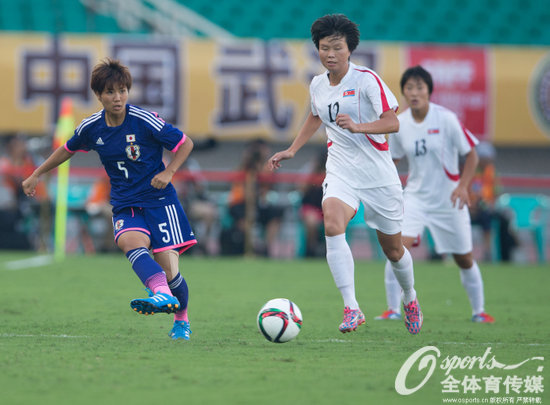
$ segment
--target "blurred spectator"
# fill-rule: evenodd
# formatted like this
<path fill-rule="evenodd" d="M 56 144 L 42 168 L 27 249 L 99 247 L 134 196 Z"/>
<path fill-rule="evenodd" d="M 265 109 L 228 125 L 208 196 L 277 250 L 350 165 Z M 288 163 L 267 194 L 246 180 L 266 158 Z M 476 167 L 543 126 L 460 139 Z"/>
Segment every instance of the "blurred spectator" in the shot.
<path fill-rule="evenodd" d="M 91 190 L 85 205 L 85 210 L 88 216 L 88 223 L 90 236 L 92 240 L 96 251 L 101 252 L 114 252 L 118 250 L 113 237 L 112 212 L 112 207 L 110 203 L 110 192 L 111 188 L 108 176 L 100 176 L 94 183 Z"/>
<path fill-rule="evenodd" d="M 494 160 L 496 155 L 493 145 L 487 142 L 482 142 L 475 148 L 478 154 L 479 160 L 475 175 L 472 179 L 470 186 L 470 212 L 472 224 L 480 226 L 483 233 L 483 245 L 484 259 L 488 261 L 491 257 L 491 225 L 493 218 L 494 206 L 496 195 L 496 176 L 494 164 Z"/>
<path fill-rule="evenodd" d="M 184 164 L 183 169 L 189 172 L 193 176 L 180 181 L 174 181 L 174 187 L 175 187 L 180 201 L 191 221 L 194 225 L 193 230 L 199 243 L 191 253 L 193 254 L 197 252 L 207 255 L 213 255 L 217 253 L 215 248 L 216 242 L 215 234 L 219 216 L 217 204 L 211 199 L 209 195 L 206 181 L 201 176 L 201 169 L 199 163 L 190 156 Z"/>
<path fill-rule="evenodd" d="M 0 157 L 0 247 L 6 249 L 29 249 L 35 245 L 37 249 L 44 250 L 47 246 L 46 239 L 49 233 L 44 229 L 49 229 L 50 208 L 45 182 L 36 188 L 36 201 L 29 201 L 24 194 L 20 186 L 22 181 L 34 171 L 36 167 L 31 155 L 28 151 L 25 139 L 20 136 L 11 136 L 6 140 L 5 154 Z"/>
<path fill-rule="evenodd" d="M 271 188 L 271 183 L 259 180 L 260 176 L 272 176 L 270 172 L 266 170 L 264 165 L 270 153 L 268 145 L 262 140 L 254 140 L 245 148 L 240 168 L 244 173 L 245 179 L 233 184 L 229 198 L 229 214 L 233 222 L 231 228 L 223 230 L 221 235 L 222 253 L 231 254 L 253 253 L 272 257 L 276 240 L 278 236 L 285 208 L 273 204 L 269 199 L 269 192 Z M 256 224 L 260 226 L 260 240 L 254 240 L 253 235 Z"/>
<path fill-rule="evenodd" d="M 485 260 L 490 260 L 492 256 L 492 225 L 495 221 L 499 223 L 499 227 L 500 231 L 499 235 L 494 235 L 500 245 L 501 256 L 503 261 L 509 261 L 513 250 L 517 245 L 517 241 L 510 229 L 510 224 L 509 220 L 503 213 L 498 211 L 495 206 L 497 195 L 497 177 L 494 163 L 496 156 L 496 151 L 493 145 L 488 142 L 482 142 L 477 145 L 476 149 L 479 159 L 479 161 L 476 172 L 470 184 L 470 212 L 472 224 L 480 226 L 483 233 L 483 251 Z"/>
<path fill-rule="evenodd" d="M 301 198 L 300 218 L 304 225 L 306 237 L 306 242 L 305 257 L 321 257 L 326 255 L 326 245 L 324 235 L 324 230 L 322 206 L 322 198 L 323 194 L 322 183 L 325 176 L 325 167 L 327 156 L 326 149 L 317 154 L 310 164 L 309 171 L 310 175 L 308 179 L 301 189 L 302 199 Z"/>

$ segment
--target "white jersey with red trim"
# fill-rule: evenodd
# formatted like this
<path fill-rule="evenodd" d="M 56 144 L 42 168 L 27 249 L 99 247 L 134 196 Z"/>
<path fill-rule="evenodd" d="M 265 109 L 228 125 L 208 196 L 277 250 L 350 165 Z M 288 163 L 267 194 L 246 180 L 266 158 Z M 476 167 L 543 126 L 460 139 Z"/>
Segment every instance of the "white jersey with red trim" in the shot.
<path fill-rule="evenodd" d="M 336 125 L 335 121 L 337 114 L 348 114 L 355 123 L 366 123 L 378 120 L 382 113 L 391 109 L 398 111 L 398 102 L 387 86 L 373 70 L 350 63 L 348 72 L 337 86 L 331 86 L 326 72 L 313 78 L 310 87 L 311 104 L 312 114 L 320 117 L 325 126 L 328 140 L 328 154 L 326 166 L 327 172 L 341 179 L 354 188 L 370 188 L 386 186 L 400 183 L 397 171 L 392 161 L 385 135 L 358 133 L 353 133 Z"/>
<path fill-rule="evenodd" d="M 462 126 L 456 114 L 444 107 L 430 102 L 427 117 L 420 123 L 414 121 L 410 108 L 399 114 L 400 128 L 398 133 L 390 135 L 389 141 L 392 157 L 396 159 L 407 158 L 409 169 L 409 173 L 404 194 L 406 199 L 413 198 L 425 208 L 451 208 L 450 195 L 457 185 L 460 178 L 459 167 L 459 156 L 467 154 L 478 142 L 471 132 Z"/>

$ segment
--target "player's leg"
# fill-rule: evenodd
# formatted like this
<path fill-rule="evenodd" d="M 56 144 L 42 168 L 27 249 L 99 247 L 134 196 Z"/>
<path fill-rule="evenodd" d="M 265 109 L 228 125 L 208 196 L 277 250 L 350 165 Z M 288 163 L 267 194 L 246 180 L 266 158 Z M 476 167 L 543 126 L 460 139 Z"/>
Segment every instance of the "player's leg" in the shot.
<path fill-rule="evenodd" d="M 424 218 L 424 214 L 420 204 L 410 197 L 405 199 L 404 204 L 404 212 L 402 226 L 402 243 L 409 251 L 413 247 L 418 245 L 420 240 L 420 235 L 423 233 L 426 222 Z M 380 316 L 375 319 L 401 319 L 400 313 L 401 299 L 401 287 L 394 273 L 390 260 L 387 260 L 385 267 L 385 278 L 386 296 L 388 305 L 388 309 Z"/>
<path fill-rule="evenodd" d="M 460 278 L 463 286 L 468 296 L 472 309 L 472 321 L 482 323 L 494 323 L 494 318 L 485 312 L 484 303 L 484 289 L 482 276 L 478 264 L 473 258 L 472 252 L 465 254 L 453 254 L 454 259 L 460 270 Z"/>
<path fill-rule="evenodd" d="M 186 250 L 197 243 L 183 208 L 177 199 L 166 199 L 166 206 L 147 209 L 145 214 L 147 222 L 152 230 L 151 235 L 151 243 L 155 259 L 166 272 L 169 287 L 173 295 L 179 299 L 180 306 L 175 314 L 173 327 L 169 335 L 174 339 L 181 339 L 188 340 L 191 332 L 188 316 L 188 301 L 189 293 L 186 281 L 179 270 L 179 255 Z"/>
<path fill-rule="evenodd" d="M 385 234 L 377 230 L 378 238 L 384 252 L 389 260 L 395 276 L 402 290 L 401 296 L 403 302 L 404 316 L 403 318 L 408 331 L 412 334 L 419 333 L 423 323 L 423 315 L 420 309 L 414 286 L 414 274 L 412 257 L 408 249 L 403 246 L 401 235 L 400 233 L 391 235 Z"/>
<path fill-rule="evenodd" d="M 147 315 L 161 312 L 170 313 L 175 311 L 179 306 L 178 300 L 173 297 L 168 286 L 165 273 L 159 264 L 154 261 L 149 253 L 149 247 L 151 242 L 149 236 L 150 232 L 140 210 L 128 208 L 114 215 L 113 220 L 116 244 L 125 254 L 132 265 L 133 270 L 145 286 L 152 292 L 152 296 L 148 298 L 132 300 L 130 305 L 136 311 Z"/>
<path fill-rule="evenodd" d="M 383 251 L 390 263 L 395 276 L 401 288 L 404 312 L 404 319 L 406 327 L 411 334 L 415 334 L 419 332 L 422 325 L 422 313 L 419 307 L 414 286 L 414 278 L 413 261 L 409 251 L 403 244 L 401 232 L 403 219 L 403 193 L 400 185 L 388 186 L 365 190 L 361 195 L 361 199 L 365 208 L 365 217 L 367 225 L 376 230 L 379 242 Z"/>
<path fill-rule="evenodd" d="M 436 252 L 440 254 L 445 253 L 451 253 L 460 270 L 460 276 L 462 284 L 468 296 L 472 309 L 472 321 L 476 322 L 489 323 L 495 321 L 492 317 L 484 312 L 484 291 L 483 282 L 479 267 L 473 258 L 472 249 L 473 249 L 470 217 L 467 209 L 460 210 L 447 210 L 440 212 L 434 212 L 430 217 L 430 222 L 428 226 L 434 240 Z"/>
<path fill-rule="evenodd" d="M 173 297 L 167 282 L 166 276 L 162 269 L 151 257 L 148 250 L 149 238 L 145 234 L 135 231 L 129 231 L 121 235 L 118 239 L 118 245 L 125 253 L 132 265 L 132 267 L 144 285 L 152 292 L 149 298 L 132 300 L 130 304 L 134 311 L 147 315 L 161 312 L 170 313 L 176 311 L 179 306 L 178 300 Z"/>
<path fill-rule="evenodd" d="M 404 301 L 406 303 L 413 301 L 416 297 L 416 292 L 414 288 L 414 279 L 413 262 L 409 250 L 403 246 L 402 238 L 400 233 L 391 235 L 386 234 L 380 231 L 377 231 L 378 239 L 383 250 L 391 266 L 395 276 L 402 290 Z"/>
<path fill-rule="evenodd" d="M 154 254 L 155 259 L 161 266 L 164 270 L 167 276 L 169 286 L 172 293 L 179 301 L 181 306 L 174 315 L 174 324 L 172 329 L 169 334 L 174 340 L 179 339 L 189 340 L 191 332 L 187 309 L 189 294 L 187 282 L 179 271 L 179 252 L 171 249 Z"/>
<path fill-rule="evenodd" d="M 387 310 L 375 318 L 377 320 L 401 320 L 401 287 L 394 273 L 390 260 L 385 260 L 384 277 L 386 295 L 387 305 Z M 418 238 L 416 238 L 403 236 L 402 239 L 403 244 L 409 251 Z"/>
<path fill-rule="evenodd" d="M 344 302 L 344 319 L 338 329 L 343 333 L 352 331 L 365 322 L 365 318 L 359 307 L 355 294 L 354 271 L 354 261 L 350 247 L 346 240 L 345 234 L 346 228 L 350 220 L 355 214 L 359 202 L 357 198 L 353 196 L 353 191 L 337 179 L 327 176 L 323 185 L 324 193 L 322 205 L 324 220 L 326 244 L 326 259 L 335 283 L 341 294 Z"/>

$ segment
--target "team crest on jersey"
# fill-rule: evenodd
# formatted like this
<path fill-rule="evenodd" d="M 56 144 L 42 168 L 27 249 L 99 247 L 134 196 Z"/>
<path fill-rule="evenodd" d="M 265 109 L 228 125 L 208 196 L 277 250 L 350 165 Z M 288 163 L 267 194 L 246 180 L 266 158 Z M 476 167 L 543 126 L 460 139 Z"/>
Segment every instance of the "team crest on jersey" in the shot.
<path fill-rule="evenodd" d="M 135 134 L 129 134 L 127 135 L 126 136 L 126 141 L 127 143 L 131 143 L 136 141 Z"/>
<path fill-rule="evenodd" d="M 120 219 L 116 221 L 115 226 L 115 231 L 119 231 L 124 225 L 124 220 L 122 219 Z"/>
<path fill-rule="evenodd" d="M 140 149 L 139 145 L 135 145 L 131 144 L 133 145 L 128 145 L 125 150 L 129 159 L 133 161 L 137 161 L 139 159 L 140 155 Z"/>
<path fill-rule="evenodd" d="M 438 128 L 431 128 L 433 129 L 428 129 L 428 131 L 427 131 L 429 135 L 434 134 L 439 134 L 439 132 L 440 132 Z"/>
<path fill-rule="evenodd" d="M 355 96 L 355 89 L 348 89 L 350 90 L 345 90 L 343 93 L 343 97 L 346 97 Z"/>

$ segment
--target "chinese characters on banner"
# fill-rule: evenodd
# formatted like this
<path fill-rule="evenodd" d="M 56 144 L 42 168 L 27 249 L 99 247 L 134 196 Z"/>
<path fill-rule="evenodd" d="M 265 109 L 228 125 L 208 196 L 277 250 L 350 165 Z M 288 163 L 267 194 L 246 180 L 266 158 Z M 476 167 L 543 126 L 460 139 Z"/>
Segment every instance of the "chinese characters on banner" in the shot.
<path fill-rule="evenodd" d="M 48 134 L 59 113 L 60 100 L 67 95 L 73 100 L 77 120 L 95 113 L 100 107 L 89 87 L 91 70 L 98 61 L 108 56 L 119 59 L 130 68 L 133 78 L 129 101 L 152 111 L 196 137 L 215 136 L 220 139 L 247 139 L 261 137 L 273 141 L 287 141 L 294 138 L 309 111 L 309 84 L 313 76 L 324 72 L 312 41 L 277 41 L 239 40 L 228 43 L 180 38 L 150 38 L 115 35 L 107 36 L 37 35 L 21 34 L 8 36 L 0 35 L 3 74 L 0 83 L 5 95 L 0 104 L 0 133 L 17 132 L 40 135 Z M 465 126 L 481 140 L 518 142 L 517 127 L 521 127 L 521 145 L 549 144 L 550 125 L 539 125 L 534 117 L 546 117 L 545 109 L 534 109 L 539 115 L 529 111 L 526 100 L 536 100 L 533 105 L 543 105 L 546 99 L 540 89 L 546 84 L 544 71 L 535 67 L 548 57 L 548 50 L 523 50 L 493 49 L 488 47 L 395 45 L 363 43 L 352 54 L 352 62 L 375 69 L 398 96 L 399 75 L 409 66 L 421 64 L 432 74 L 434 81 L 432 100 L 454 111 Z M 514 87 L 510 85 L 509 61 L 522 61 L 513 66 Z M 539 72 L 540 80 L 532 79 L 533 72 Z"/>

